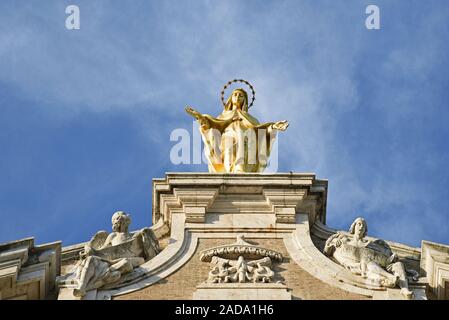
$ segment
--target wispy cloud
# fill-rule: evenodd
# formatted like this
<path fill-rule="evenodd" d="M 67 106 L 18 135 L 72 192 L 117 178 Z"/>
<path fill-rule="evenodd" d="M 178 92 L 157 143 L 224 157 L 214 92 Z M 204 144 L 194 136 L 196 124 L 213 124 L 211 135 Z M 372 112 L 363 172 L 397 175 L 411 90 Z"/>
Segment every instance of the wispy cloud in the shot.
<path fill-rule="evenodd" d="M 99 115 L 119 115 L 137 127 L 139 145 L 129 148 L 153 159 L 136 166 L 136 157 L 122 154 L 124 166 L 113 180 L 102 176 L 97 182 L 80 178 L 69 191 L 87 203 L 84 209 L 100 207 L 100 201 L 108 201 L 108 197 L 90 198 L 99 189 L 115 194 L 138 180 L 161 176 L 165 170 L 175 171 L 179 169 L 169 163 L 169 132 L 180 126 L 190 129 L 191 119 L 184 114 L 183 107 L 188 104 L 205 113 L 218 114 L 220 110 L 219 92 L 227 80 L 244 77 L 256 87 L 256 103 L 252 111 L 260 121 L 288 119 L 290 123 L 288 131 L 279 135 L 281 171 L 316 172 L 318 177 L 329 179 L 328 223 L 334 227 L 346 229 L 354 217 L 360 215 L 367 217 L 373 235 L 417 245 L 422 238 L 449 243 L 446 208 L 449 203 L 443 193 L 449 172 L 445 166 L 449 157 L 446 141 L 448 84 L 447 67 L 449 47 L 446 43 L 448 9 L 438 1 L 399 3 L 378 0 L 382 16 L 382 30 L 369 32 L 364 25 L 366 3 L 357 1 L 350 5 L 331 1 L 271 1 L 225 1 L 160 2 L 134 1 L 79 1 L 81 12 L 81 31 L 67 31 L 64 26 L 66 2 L 55 1 L 36 4 L 31 2 L 19 9 L 11 3 L 2 5 L 0 24 L 0 82 L 7 84 L 33 108 L 40 108 L 47 114 L 46 121 L 66 125 L 84 115 L 97 122 Z M 55 212 L 64 211 L 64 203 L 76 206 L 67 193 L 54 202 Z M 128 166 L 134 179 L 126 179 Z M 110 133 L 113 138 L 121 134 L 118 130 Z M 112 168 L 117 168 L 119 160 L 113 160 Z M 79 137 L 71 143 L 84 143 Z"/>

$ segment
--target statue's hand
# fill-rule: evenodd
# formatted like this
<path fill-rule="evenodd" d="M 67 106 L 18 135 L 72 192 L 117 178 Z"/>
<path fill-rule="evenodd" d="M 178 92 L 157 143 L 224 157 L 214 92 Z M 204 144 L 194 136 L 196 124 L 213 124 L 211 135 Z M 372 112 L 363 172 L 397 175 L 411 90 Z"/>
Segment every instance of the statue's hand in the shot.
<path fill-rule="evenodd" d="M 207 116 L 203 115 L 197 111 L 190 107 L 186 107 L 186 112 L 194 117 L 198 120 L 200 124 L 200 128 L 203 130 L 208 130 L 210 127 L 210 123 L 208 119 L 207 120 Z"/>
<path fill-rule="evenodd" d="M 284 131 L 288 128 L 289 124 L 287 120 L 282 120 L 284 121 L 279 121 L 274 123 L 272 126 L 273 129 L 281 131 Z"/>
<path fill-rule="evenodd" d="M 199 113 L 199 112 L 188 106 L 185 109 L 186 112 L 197 119 L 197 120 L 201 120 L 199 119 L 203 118 L 202 114 Z"/>

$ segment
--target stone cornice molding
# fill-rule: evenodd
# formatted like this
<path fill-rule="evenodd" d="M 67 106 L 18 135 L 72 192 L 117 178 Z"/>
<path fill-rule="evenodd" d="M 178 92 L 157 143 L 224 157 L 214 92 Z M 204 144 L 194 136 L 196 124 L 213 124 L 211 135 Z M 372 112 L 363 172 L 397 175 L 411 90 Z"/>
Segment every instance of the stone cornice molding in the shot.
<path fill-rule="evenodd" d="M 266 197 L 267 201 L 271 206 L 276 216 L 276 223 L 295 223 L 295 216 L 299 203 L 303 201 L 307 195 L 307 189 L 265 189 L 262 194 Z"/>
<path fill-rule="evenodd" d="M 176 213 L 184 213 L 186 216 L 186 222 L 204 222 L 204 220 L 207 208 L 211 205 L 218 194 L 218 188 L 203 188 L 199 189 L 189 188 L 174 188 L 172 194 L 161 194 L 160 199 L 160 212 L 164 212 L 162 218 L 169 226 L 171 222 L 171 216 Z"/>
<path fill-rule="evenodd" d="M 294 223 L 295 212 L 308 212 L 311 225 L 317 219 L 325 223 L 327 188 L 327 180 L 319 180 L 315 178 L 315 174 L 306 173 L 302 174 L 291 173 L 265 174 L 250 173 L 242 174 L 179 173 L 167 173 L 165 179 L 153 179 L 153 224 L 161 223 L 160 219 L 169 229 L 171 224 L 171 215 L 183 212 L 186 216 L 186 223 L 203 223 L 208 210 L 218 197 L 223 194 L 259 194 L 265 196 L 267 209 L 271 209 L 269 213 L 274 213 L 276 223 Z"/>
<path fill-rule="evenodd" d="M 34 238 L 27 238 L 20 240 L 0 244 L 0 295 L 2 299 L 46 299 L 54 292 L 55 284 L 55 279 L 60 273 L 61 249 L 61 243 L 60 241 L 39 245 L 34 245 Z M 31 289 L 33 286 L 38 288 L 37 292 Z"/>
<path fill-rule="evenodd" d="M 421 267 L 421 274 L 427 278 L 429 287 L 436 297 L 441 300 L 445 299 L 449 299 L 447 295 L 446 289 L 449 285 L 449 246 L 431 242 L 429 241 L 422 241 L 422 251 L 420 267 Z"/>

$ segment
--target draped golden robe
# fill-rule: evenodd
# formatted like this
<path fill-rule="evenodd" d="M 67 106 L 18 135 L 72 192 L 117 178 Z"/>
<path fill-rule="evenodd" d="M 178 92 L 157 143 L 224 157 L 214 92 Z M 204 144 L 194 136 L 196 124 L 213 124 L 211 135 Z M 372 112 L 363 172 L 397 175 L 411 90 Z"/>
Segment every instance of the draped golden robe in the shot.
<path fill-rule="evenodd" d="M 206 147 L 205 154 L 208 161 L 209 172 L 218 173 L 262 172 L 266 167 L 276 136 L 276 130 L 272 129 L 272 122 L 262 124 L 247 112 L 240 109 L 225 110 L 216 118 L 209 115 L 203 115 L 209 124 L 200 126 L 200 131 Z"/>

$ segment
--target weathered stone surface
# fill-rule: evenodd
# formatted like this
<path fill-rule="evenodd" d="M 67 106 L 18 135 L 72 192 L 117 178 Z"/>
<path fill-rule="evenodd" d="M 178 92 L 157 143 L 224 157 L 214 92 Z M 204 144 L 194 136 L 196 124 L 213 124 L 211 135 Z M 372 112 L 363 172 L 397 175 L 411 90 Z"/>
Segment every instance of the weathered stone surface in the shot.
<path fill-rule="evenodd" d="M 427 278 L 430 292 L 434 298 L 442 300 L 449 300 L 449 246 L 426 241 L 422 241 L 421 275 Z"/>
<path fill-rule="evenodd" d="M 200 261 L 201 252 L 211 247 L 229 244 L 231 238 L 225 238 L 209 239 L 205 238 L 200 240 L 194 255 L 183 267 L 171 275 L 148 287 L 128 294 L 113 297 L 113 299 L 136 299 L 140 300 L 165 299 L 193 299 L 193 293 L 197 290 L 197 286 L 202 284 L 209 271 L 209 264 Z M 282 254 L 283 258 L 283 263 L 274 265 L 275 276 L 273 282 L 280 281 L 286 285 L 293 299 L 368 299 L 361 295 L 353 294 L 331 286 L 317 279 L 301 268 L 291 259 L 285 247 L 282 239 L 272 239 L 248 238 L 248 241 L 255 243 L 259 246 L 268 247 Z"/>
<path fill-rule="evenodd" d="M 0 244 L 0 299 L 26 300 L 50 299 L 55 297 L 55 278 L 60 274 L 61 242 L 56 242 L 35 246 L 33 237 L 21 240 Z"/>
<path fill-rule="evenodd" d="M 160 251 L 158 242 L 153 233 L 149 228 L 145 228 L 137 232 L 132 233 L 128 232 L 128 227 L 131 223 L 131 219 L 129 215 L 122 211 L 116 211 L 112 217 L 112 226 L 113 232 L 108 234 L 106 231 L 100 231 L 95 234 L 90 241 L 85 244 L 84 250 L 80 252 L 80 258 L 72 270 L 57 279 L 58 286 L 63 289 L 59 295 L 61 299 L 67 299 L 72 296 L 82 298 L 86 296 L 96 297 L 94 293 L 89 294 L 90 291 L 96 291 L 97 289 L 106 287 L 110 288 L 116 286 L 120 281 L 124 281 L 136 275 L 140 277 L 138 266 L 157 255 Z M 67 293 L 66 290 L 71 290 L 71 293 Z"/>
<path fill-rule="evenodd" d="M 234 284 L 228 284 L 217 287 L 213 285 L 207 284 L 200 285 L 193 294 L 193 299 L 196 300 L 291 300 L 291 294 L 283 284 L 262 284 L 264 285 L 256 284 L 243 284 L 238 283 Z"/>
<path fill-rule="evenodd" d="M 416 282 L 419 274 L 413 270 L 406 270 L 403 264 L 385 241 L 377 239 L 373 241 L 366 239 L 368 228 L 365 219 L 360 217 L 355 219 L 351 226 L 348 234 L 339 232 L 330 236 L 327 240 L 324 247 L 323 252 L 327 255 L 331 257 L 341 265 L 350 271 L 354 274 L 359 276 L 371 285 L 376 285 L 380 287 L 393 288 L 397 286 L 401 287 L 401 294 L 408 299 L 413 298 L 413 292 L 409 290 L 407 271 L 413 273 L 411 280 Z"/>
<path fill-rule="evenodd" d="M 189 299 L 207 297 L 246 299 L 290 299 L 403 299 L 398 287 L 390 288 L 368 283 L 336 261 L 323 254 L 327 239 L 337 234 L 351 236 L 349 232 L 335 230 L 326 226 L 327 181 L 316 179 L 314 174 L 281 173 L 277 174 L 219 174 L 197 173 L 168 173 L 164 179 L 153 179 L 153 225 L 150 229 L 161 249 L 160 253 L 123 274 L 118 282 L 93 288 L 81 297 L 73 296 L 73 288 L 62 287 L 59 293 L 60 299 Z M 91 241 L 64 248 L 62 256 L 38 249 L 36 254 L 25 241 L 6 246 L 0 246 L 0 298 L 28 299 L 32 297 L 43 297 L 40 279 L 43 275 L 51 288 L 57 274 L 33 267 L 41 262 L 51 261 L 49 270 L 59 270 L 61 264 L 63 276 L 72 272 L 80 253 L 89 245 L 96 253 L 103 246 L 106 234 L 101 234 Z M 416 299 L 448 299 L 449 246 L 423 242 L 422 248 L 415 248 L 386 240 L 387 245 L 403 264 L 405 269 L 421 269 L 418 281 L 409 285 Z M 214 257 L 227 260 L 223 266 L 233 278 L 226 282 L 217 269 L 211 269 L 210 262 Z M 243 235 L 246 242 L 262 251 L 251 248 L 246 244 L 234 242 L 238 235 Z M 240 281 L 242 277 L 234 277 L 238 273 L 246 275 L 244 281 Z M 119 251 L 113 258 L 121 258 L 123 251 Z M 373 238 L 366 236 L 367 241 L 376 242 Z M 22 285 L 12 286 L 13 281 Z M 224 248 L 233 249 L 225 252 Z"/>

